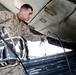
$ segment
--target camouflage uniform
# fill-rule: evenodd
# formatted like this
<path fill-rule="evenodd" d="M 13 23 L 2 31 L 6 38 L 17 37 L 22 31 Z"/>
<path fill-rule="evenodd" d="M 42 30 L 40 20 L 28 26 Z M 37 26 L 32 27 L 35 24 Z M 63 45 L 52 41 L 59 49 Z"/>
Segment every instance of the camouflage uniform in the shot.
<path fill-rule="evenodd" d="M 40 36 L 38 35 L 34 35 L 32 32 L 31 34 L 29 27 L 28 29 L 28 25 L 27 27 L 23 22 L 19 22 L 18 18 L 16 17 L 18 16 L 8 11 L 0 11 L 0 26 L 4 26 L 8 31 L 12 37 L 15 36 L 22 36 L 28 40 L 34 41 L 39 40 L 40 40 Z"/>

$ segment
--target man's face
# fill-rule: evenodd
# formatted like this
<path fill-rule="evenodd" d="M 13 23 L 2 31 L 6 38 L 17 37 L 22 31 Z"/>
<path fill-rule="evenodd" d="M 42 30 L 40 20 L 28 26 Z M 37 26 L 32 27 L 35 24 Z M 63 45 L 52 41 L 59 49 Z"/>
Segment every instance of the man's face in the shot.
<path fill-rule="evenodd" d="M 28 21 L 32 16 L 33 12 L 30 8 L 26 10 L 24 8 L 22 11 L 22 18 L 24 21 Z"/>

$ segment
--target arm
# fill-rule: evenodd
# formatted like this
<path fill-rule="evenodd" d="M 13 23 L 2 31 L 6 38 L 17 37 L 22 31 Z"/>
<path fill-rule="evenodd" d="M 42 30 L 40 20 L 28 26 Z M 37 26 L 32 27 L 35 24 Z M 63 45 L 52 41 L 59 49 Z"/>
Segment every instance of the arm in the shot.
<path fill-rule="evenodd" d="M 25 36 L 26 39 L 32 41 L 41 41 L 43 38 L 43 40 L 47 40 L 47 36 L 43 34 L 35 34 L 30 31 L 29 30 L 29 34 Z"/>
<path fill-rule="evenodd" d="M 2 24 L 8 21 L 8 19 L 9 21 L 12 15 L 12 13 L 8 11 L 0 11 L 0 24 Z"/>
<path fill-rule="evenodd" d="M 46 35 L 42 34 L 36 31 L 36 30 L 33 30 L 33 29 L 29 28 L 29 26 L 24 23 L 22 23 L 22 25 L 19 25 L 23 27 L 20 27 L 20 28 L 22 31 L 20 32 L 21 34 L 20 36 L 22 36 L 28 40 L 30 40 L 30 41 L 41 41 L 41 39 L 44 39 L 44 40 L 47 39 Z M 22 32 L 22 33 L 21 33 Z"/>

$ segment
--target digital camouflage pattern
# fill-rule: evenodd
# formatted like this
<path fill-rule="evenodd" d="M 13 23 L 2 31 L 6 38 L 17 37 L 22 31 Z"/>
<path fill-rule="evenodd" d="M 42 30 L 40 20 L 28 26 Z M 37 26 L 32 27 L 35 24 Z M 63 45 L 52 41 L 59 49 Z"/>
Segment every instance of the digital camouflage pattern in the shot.
<path fill-rule="evenodd" d="M 36 34 L 31 33 L 29 27 L 22 22 L 19 22 L 18 17 L 17 19 L 17 14 L 14 14 L 8 11 L 0 11 L 0 27 L 4 26 L 8 31 L 12 37 L 15 36 L 22 36 L 28 40 L 34 41 L 39 40 L 40 40 L 40 36 L 38 35 L 34 35 Z"/>

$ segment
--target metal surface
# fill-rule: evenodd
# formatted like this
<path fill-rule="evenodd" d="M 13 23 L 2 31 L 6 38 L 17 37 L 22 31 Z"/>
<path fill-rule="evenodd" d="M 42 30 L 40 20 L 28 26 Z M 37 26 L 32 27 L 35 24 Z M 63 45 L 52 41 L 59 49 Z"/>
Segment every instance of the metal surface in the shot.
<path fill-rule="evenodd" d="M 57 54 L 52 56 L 48 56 L 36 59 L 34 59 L 27 61 L 23 61 L 24 64 L 27 70 L 30 75 L 70 75 L 66 60 L 64 54 L 65 53 L 60 53 L 62 54 Z M 76 74 L 76 52 L 67 52 L 67 54 L 71 68 L 72 75 Z"/>
<path fill-rule="evenodd" d="M 76 11 L 74 11 L 76 6 L 75 2 L 74 4 L 72 0 L 68 1 L 69 0 L 51 0 L 53 1 L 49 0 L 48 1 L 40 0 L 42 1 L 34 0 L 36 1 L 30 0 L 19 0 L 22 1 L 24 3 L 28 3 L 32 6 L 34 10 L 32 18 L 31 18 L 29 22 L 28 20 L 29 25 L 37 31 L 43 34 L 47 35 L 48 30 L 49 31 L 56 34 L 60 37 L 62 41 L 70 43 L 76 43 L 76 32 L 75 34 L 76 30 Z M 1 4 L 2 4 L 7 8 L 14 13 L 17 13 L 19 11 L 14 5 L 14 0 L 7 1 L 7 2 L 6 4 L 5 0 L 0 0 Z M 52 38 L 57 39 L 54 35 L 49 34 L 48 36 Z"/>

